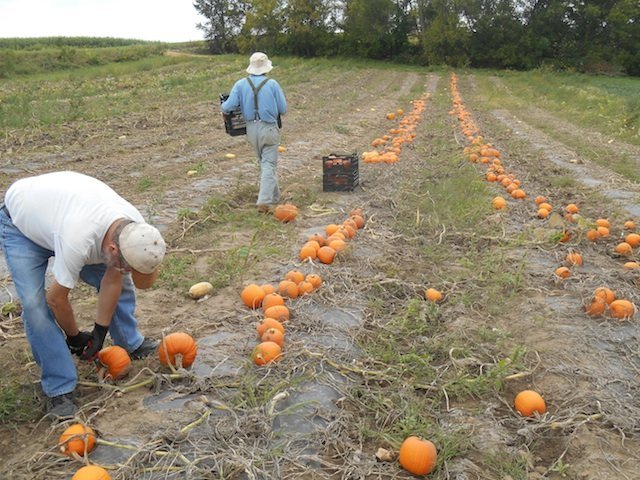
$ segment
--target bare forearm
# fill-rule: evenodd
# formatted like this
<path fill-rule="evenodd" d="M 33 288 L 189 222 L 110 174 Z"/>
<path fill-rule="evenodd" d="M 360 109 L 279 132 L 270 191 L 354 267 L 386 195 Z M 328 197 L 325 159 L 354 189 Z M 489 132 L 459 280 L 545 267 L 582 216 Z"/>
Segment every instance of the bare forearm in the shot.
<path fill-rule="evenodd" d="M 122 275 L 118 272 L 112 269 L 108 269 L 102 280 L 98 297 L 96 324 L 103 326 L 109 326 L 120 296 L 122 287 Z"/>
<path fill-rule="evenodd" d="M 70 302 L 68 298 L 69 289 L 66 288 L 54 281 L 47 292 L 47 302 L 56 320 L 56 321 L 66 334 L 68 336 L 73 336 L 78 335 L 79 331 Z"/>

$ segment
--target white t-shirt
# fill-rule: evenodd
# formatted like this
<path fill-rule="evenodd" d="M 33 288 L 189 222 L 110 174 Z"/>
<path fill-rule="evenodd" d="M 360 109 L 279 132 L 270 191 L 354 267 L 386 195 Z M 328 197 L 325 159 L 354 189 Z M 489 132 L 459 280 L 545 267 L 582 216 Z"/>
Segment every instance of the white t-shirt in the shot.
<path fill-rule="evenodd" d="M 101 252 L 103 238 L 113 222 L 121 217 L 143 223 L 143 217 L 137 209 L 104 183 L 94 178 L 75 172 L 65 171 L 40 175 L 19 180 L 11 185 L 5 195 L 5 203 L 15 226 L 28 238 L 38 245 L 54 252 L 54 260 L 52 270 L 54 277 L 59 284 L 72 289 L 78 281 L 81 269 L 86 265 L 103 263 Z"/>

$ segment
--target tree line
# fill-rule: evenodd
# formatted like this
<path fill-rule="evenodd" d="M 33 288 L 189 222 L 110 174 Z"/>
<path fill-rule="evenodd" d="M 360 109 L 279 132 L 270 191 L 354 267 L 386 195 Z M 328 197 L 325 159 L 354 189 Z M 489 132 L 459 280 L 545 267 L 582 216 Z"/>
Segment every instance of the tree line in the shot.
<path fill-rule="evenodd" d="M 307 57 L 341 55 L 431 65 L 466 66 L 480 68 L 506 68 L 524 70 L 543 67 L 612 74 L 640 75 L 640 0 L 194 0 L 193 6 L 206 20 L 197 26 L 202 30 L 211 53 L 248 53 L 259 50 L 271 54 L 289 54 Z"/>

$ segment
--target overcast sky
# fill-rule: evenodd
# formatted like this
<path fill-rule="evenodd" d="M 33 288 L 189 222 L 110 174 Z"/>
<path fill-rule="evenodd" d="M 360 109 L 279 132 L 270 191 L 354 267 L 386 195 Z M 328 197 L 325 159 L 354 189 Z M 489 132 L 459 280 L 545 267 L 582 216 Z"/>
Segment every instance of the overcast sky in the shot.
<path fill-rule="evenodd" d="M 195 25 L 205 19 L 196 12 L 192 0 L 0 0 L 0 38 L 7 37 L 89 36 L 96 37 L 112 37 L 173 42 L 196 40 L 202 40 L 205 35 Z"/>

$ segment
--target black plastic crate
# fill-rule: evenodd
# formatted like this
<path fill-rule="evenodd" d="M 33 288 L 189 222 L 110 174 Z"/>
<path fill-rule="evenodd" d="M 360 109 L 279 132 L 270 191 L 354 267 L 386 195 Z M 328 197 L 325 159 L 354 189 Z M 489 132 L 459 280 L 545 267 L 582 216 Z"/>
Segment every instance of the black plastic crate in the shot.
<path fill-rule="evenodd" d="M 223 114 L 224 123 L 226 133 L 232 136 L 246 135 L 246 122 L 242 113 L 240 109 L 234 110 L 228 114 Z M 220 101 L 221 105 L 228 97 L 228 94 L 220 94 Z"/>
<path fill-rule="evenodd" d="M 323 174 L 323 191 L 327 192 L 330 191 L 352 191 L 359 185 L 359 175 L 357 170 L 348 174 L 332 173 Z"/>
<path fill-rule="evenodd" d="M 359 161 L 357 153 L 349 154 L 337 154 L 333 153 L 329 155 L 322 157 L 323 165 L 323 191 L 353 191 L 355 187 L 359 184 L 359 176 L 358 165 Z"/>

